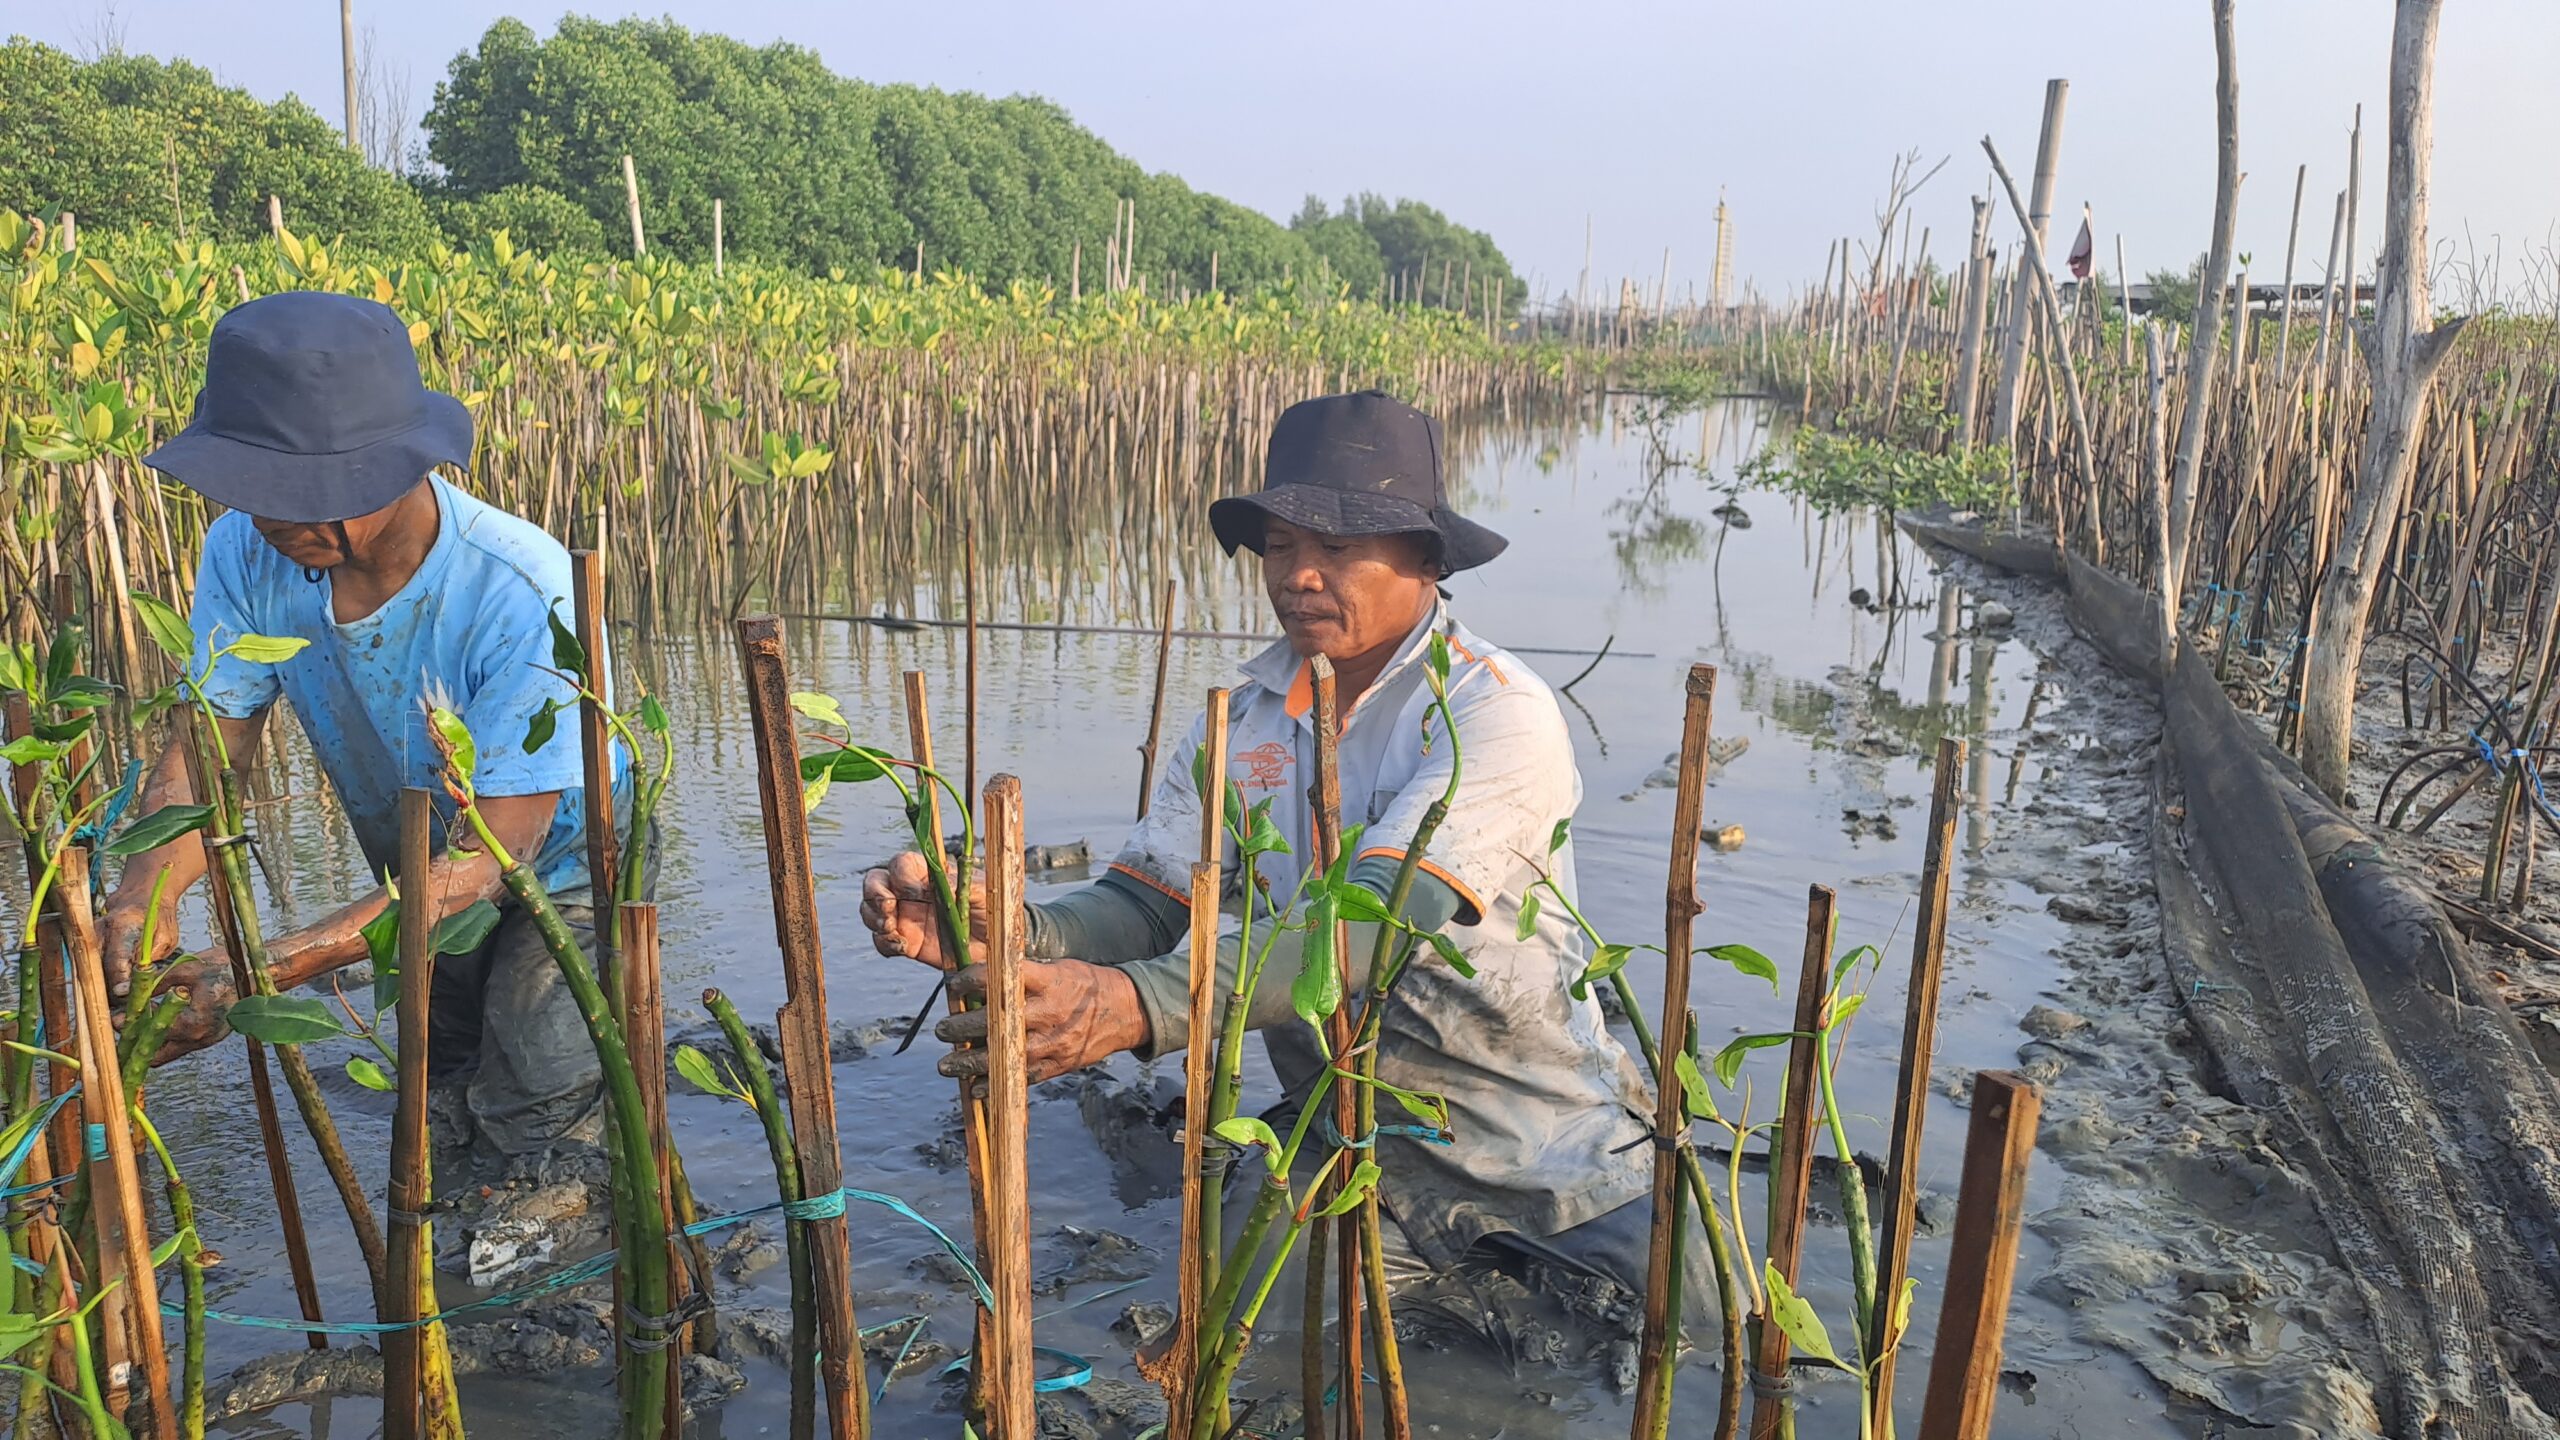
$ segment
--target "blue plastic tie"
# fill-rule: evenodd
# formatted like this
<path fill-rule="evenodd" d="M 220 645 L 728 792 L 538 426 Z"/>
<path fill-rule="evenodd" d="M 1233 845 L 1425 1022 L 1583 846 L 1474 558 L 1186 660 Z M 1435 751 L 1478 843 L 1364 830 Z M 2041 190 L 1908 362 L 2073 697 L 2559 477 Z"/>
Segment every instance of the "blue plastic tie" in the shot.
<path fill-rule="evenodd" d="M 108 1134 L 106 1124 L 92 1123 L 85 1126 L 87 1158 L 93 1162 L 106 1160 L 108 1154 Z"/>
<path fill-rule="evenodd" d="M 1392 1124 L 1375 1126 L 1370 1133 L 1356 1142 L 1342 1137 L 1330 1112 L 1320 1111 L 1317 1117 L 1318 1134 L 1327 1145 L 1340 1149 L 1371 1150 L 1380 1135 L 1409 1138 L 1440 1146 L 1448 1146 L 1454 1144 L 1454 1136 L 1449 1130 L 1417 1124 Z"/>
<path fill-rule="evenodd" d="M 846 1194 L 839 1190 L 823 1195 L 785 1202 L 782 1206 L 782 1213 L 790 1219 L 801 1221 L 817 1221 L 842 1217 L 846 1212 Z"/>

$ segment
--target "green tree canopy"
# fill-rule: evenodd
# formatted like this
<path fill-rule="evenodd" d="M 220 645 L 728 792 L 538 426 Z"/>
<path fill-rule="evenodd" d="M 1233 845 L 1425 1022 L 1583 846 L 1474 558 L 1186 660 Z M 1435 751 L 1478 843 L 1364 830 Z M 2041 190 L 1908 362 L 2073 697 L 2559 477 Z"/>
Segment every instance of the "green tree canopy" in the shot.
<path fill-rule="evenodd" d="M 1525 299 L 1524 286 L 1489 235 L 1456 224 L 1438 210 L 1421 202 L 1366 193 L 1346 199 L 1339 212 L 1329 212 L 1319 197 L 1309 196 L 1291 223 L 1293 231 L 1305 237 L 1358 295 L 1375 296 L 1390 276 L 1402 276 L 1401 284 L 1430 304 L 1466 309 L 1483 303 L 1467 294 L 1471 287 L 1480 293 L 1490 277 L 1501 282 L 1501 302 L 1506 312 Z"/>
<path fill-rule="evenodd" d="M 425 243 L 435 235 L 417 194 L 394 175 L 367 166 L 330 124 L 295 97 L 267 105 L 240 89 L 219 86 L 208 71 L 191 64 L 116 53 L 85 64 L 52 47 L 12 37 L 0 49 L 0 207 L 49 215 L 68 209 L 92 229 L 131 230 L 146 225 L 235 240 L 266 233 L 266 197 L 280 198 L 287 224 L 298 232 L 401 251 Z"/>

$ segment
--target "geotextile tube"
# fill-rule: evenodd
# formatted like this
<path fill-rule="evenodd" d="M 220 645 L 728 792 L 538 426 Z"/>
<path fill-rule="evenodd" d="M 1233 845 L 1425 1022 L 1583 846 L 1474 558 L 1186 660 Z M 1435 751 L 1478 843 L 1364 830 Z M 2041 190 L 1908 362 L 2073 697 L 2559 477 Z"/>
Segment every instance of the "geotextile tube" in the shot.
<path fill-rule="evenodd" d="M 2426 886 L 2395 865 L 2376 836 L 2328 802 L 2232 703 L 2192 646 L 2163 677 L 2154 597 L 2039 540 L 1905 518 L 1910 533 L 2010 571 L 2053 578 L 2065 587 L 2071 625 L 2124 673 L 2157 686 L 2163 713 L 2153 851 L 2166 962 L 2218 1090 L 2268 1117 L 2273 1145 L 2315 1198 L 2338 1264 L 2362 1294 L 2370 1349 L 2361 1366 L 2391 1436 L 2487 1440 L 2560 1435 L 2560 1091 Z"/>

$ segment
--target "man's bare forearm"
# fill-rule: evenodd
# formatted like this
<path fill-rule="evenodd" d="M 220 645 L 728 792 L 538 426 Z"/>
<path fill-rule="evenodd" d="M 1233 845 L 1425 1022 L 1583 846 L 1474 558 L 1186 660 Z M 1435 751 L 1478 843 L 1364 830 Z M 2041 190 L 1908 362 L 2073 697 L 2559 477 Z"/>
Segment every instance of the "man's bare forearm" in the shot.
<path fill-rule="evenodd" d="M 316 923 L 275 942 L 269 947 L 270 976 L 278 989 L 293 989 L 368 956 L 362 930 L 390 904 L 389 892 L 378 888 Z M 429 882 L 437 921 L 456 915 L 481 900 L 495 900 L 503 891 L 503 874 L 496 862 L 483 851 L 451 849 L 432 857 Z M 557 805 L 557 794 L 523 797 L 492 797 L 481 801 L 483 811 L 499 841 L 511 854 L 529 860 L 547 832 Z"/>
<path fill-rule="evenodd" d="M 200 833 L 191 833 L 127 860 L 108 903 L 110 911 L 129 908 L 137 912 L 147 905 L 156 885 L 161 887 L 161 933 L 173 935 L 178 900 L 209 872 L 208 856 Z M 182 738 L 163 748 L 138 794 L 135 814 L 148 815 L 169 806 L 198 803 Z M 235 774 L 254 759 L 263 730 L 263 716 L 243 720 L 217 719 L 226 751 L 232 756 Z"/>

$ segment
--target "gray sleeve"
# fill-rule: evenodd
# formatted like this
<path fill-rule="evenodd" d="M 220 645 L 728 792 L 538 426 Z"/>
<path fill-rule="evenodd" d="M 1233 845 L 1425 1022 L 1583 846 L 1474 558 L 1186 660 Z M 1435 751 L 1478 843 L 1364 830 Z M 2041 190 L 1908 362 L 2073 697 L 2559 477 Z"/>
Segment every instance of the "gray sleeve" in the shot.
<path fill-rule="evenodd" d="M 1050 902 L 1029 906 L 1028 955 L 1038 959 L 1074 958 L 1098 964 L 1122 964 L 1171 952 L 1189 930 L 1188 908 L 1147 887 L 1109 872 L 1094 883 Z"/>
<path fill-rule="evenodd" d="M 1120 965 L 1136 989 L 1150 1028 L 1150 1041 L 1135 1052 L 1148 1060 L 1180 1051 L 1190 1044 L 1190 956 L 1170 951 Z M 1303 964 L 1305 930 L 1290 928 L 1273 935 L 1246 1013 L 1247 1030 L 1262 1030 L 1296 1021 L 1290 998 L 1290 986 Z M 1459 898 L 1453 888 L 1426 874 L 1417 874 L 1404 914 L 1427 931 L 1439 929 L 1458 912 Z M 1221 1016 L 1240 979 L 1240 937 L 1229 933 L 1219 941 L 1212 1013 Z M 1358 983 L 1366 985 L 1368 961 L 1375 951 L 1378 927 L 1364 922 L 1347 925 L 1348 945 Z M 1390 857 L 1355 864 L 1350 877 L 1383 896 L 1391 889 L 1397 862 Z M 1268 932 L 1257 933 L 1257 946 Z"/>

